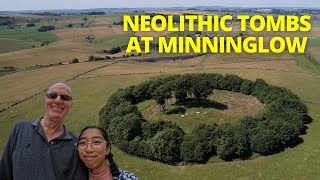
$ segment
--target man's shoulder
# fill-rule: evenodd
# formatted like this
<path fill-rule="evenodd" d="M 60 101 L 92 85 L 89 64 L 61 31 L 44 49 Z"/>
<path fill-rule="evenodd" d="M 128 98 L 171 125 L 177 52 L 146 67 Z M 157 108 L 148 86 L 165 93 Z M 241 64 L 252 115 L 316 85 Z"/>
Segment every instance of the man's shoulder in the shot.
<path fill-rule="evenodd" d="M 27 133 L 31 132 L 32 128 L 32 121 L 21 121 L 23 122 L 19 122 L 14 125 L 14 126 L 11 130 L 11 132 L 9 136 L 12 138 L 15 137 L 17 137 L 19 134 L 23 136 Z"/>
<path fill-rule="evenodd" d="M 72 138 L 77 140 L 78 138 L 74 133 L 67 129 L 65 130 L 67 130 L 69 134 Z"/>
<path fill-rule="evenodd" d="M 19 128 L 23 127 L 22 128 L 34 126 L 38 126 L 38 124 L 39 124 L 42 117 L 39 117 L 33 120 L 28 120 L 19 122 L 15 124 L 14 128 Z"/>
<path fill-rule="evenodd" d="M 32 121 L 21 121 L 23 122 L 19 122 L 15 124 L 14 128 L 17 129 L 28 127 L 32 125 Z"/>

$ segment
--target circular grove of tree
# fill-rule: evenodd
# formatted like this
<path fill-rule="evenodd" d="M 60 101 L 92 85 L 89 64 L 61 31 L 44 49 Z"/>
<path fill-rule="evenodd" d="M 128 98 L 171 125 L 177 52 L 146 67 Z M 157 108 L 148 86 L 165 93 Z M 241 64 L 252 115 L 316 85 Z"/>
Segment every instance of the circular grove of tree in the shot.
<path fill-rule="evenodd" d="M 258 79 L 254 81 L 243 79 L 235 75 L 228 74 L 224 76 L 219 74 L 200 73 L 194 74 L 173 75 L 155 78 L 136 85 L 124 89 L 120 89 L 109 98 L 105 106 L 100 110 L 99 115 L 100 116 L 99 125 L 109 132 L 113 144 L 123 151 L 130 154 L 169 164 L 175 164 L 181 162 L 202 163 L 206 163 L 210 157 L 217 155 L 222 159 L 229 161 L 236 158 L 244 159 L 248 158 L 254 153 L 265 155 L 275 154 L 283 150 L 284 148 L 293 146 L 301 142 L 300 135 L 305 133 L 306 124 L 311 121 L 306 105 L 300 101 L 299 97 L 286 88 L 278 87 L 269 85 L 262 79 Z M 213 125 L 201 124 L 194 128 L 188 135 L 177 125 L 171 122 L 157 121 L 149 122 L 143 119 L 142 115 L 136 105 L 141 102 L 148 100 L 153 99 L 159 104 L 160 110 L 164 111 L 168 100 L 176 97 L 176 101 L 182 103 L 192 96 L 199 101 L 207 98 L 212 93 L 214 89 L 225 90 L 242 93 L 242 94 L 255 96 L 260 102 L 265 104 L 265 110 L 255 117 L 245 117 L 232 124 Z"/>

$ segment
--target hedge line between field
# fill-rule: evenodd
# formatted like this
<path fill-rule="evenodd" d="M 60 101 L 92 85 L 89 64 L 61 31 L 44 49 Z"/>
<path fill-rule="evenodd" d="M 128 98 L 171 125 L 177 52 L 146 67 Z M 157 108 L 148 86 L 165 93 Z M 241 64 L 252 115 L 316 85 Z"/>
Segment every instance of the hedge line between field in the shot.
<path fill-rule="evenodd" d="M 206 163 L 209 158 L 216 155 L 227 161 L 237 158 L 244 159 L 248 158 L 254 153 L 258 153 L 262 155 L 268 155 L 277 153 L 288 147 L 294 146 L 302 141 L 299 135 L 304 134 L 306 128 L 305 124 L 311 122 L 306 105 L 300 101 L 299 97 L 286 88 L 278 87 L 269 85 L 262 79 L 258 79 L 254 81 L 243 79 L 235 75 L 228 74 L 224 76 L 219 74 L 200 73 L 198 74 L 173 75 L 162 77 L 154 78 L 134 86 L 119 90 L 110 96 L 106 104 L 99 112 L 100 119 L 98 124 L 109 132 L 113 144 L 123 151 L 130 154 L 169 164 L 176 164 L 181 162 L 192 163 Z M 211 125 L 201 124 L 193 129 L 191 133 L 187 134 L 177 125 L 171 122 L 158 121 L 154 122 L 149 122 L 143 119 L 141 112 L 137 108 L 136 104 L 153 98 L 158 103 L 162 110 L 165 110 L 166 101 L 171 98 L 176 98 L 177 102 L 182 103 L 189 101 L 191 97 L 197 102 L 202 102 L 212 93 L 214 89 L 231 91 L 254 96 L 261 102 L 265 104 L 265 110 L 255 117 L 245 117 L 233 124 Z"/>

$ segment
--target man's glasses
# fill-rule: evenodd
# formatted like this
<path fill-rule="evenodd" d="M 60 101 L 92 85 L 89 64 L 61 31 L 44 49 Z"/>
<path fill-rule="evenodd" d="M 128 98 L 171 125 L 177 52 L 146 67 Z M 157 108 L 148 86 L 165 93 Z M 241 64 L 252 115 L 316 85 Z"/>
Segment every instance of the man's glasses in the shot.
<path fill-rule="evenodd" d="M 72 99 L 72 97 L 68 95 L 61 95 L 54 93 L 47 93 L 46 96 L 46 98 L 51 99 L 56 99 L 59 95 L 61 99 L 61 100 L 66 101 L 71 101 Z"/>
<path fill-rule="evenodd" d="M 90 145 L 91 143 L 91 147 L 93 150 L 97 150 L 99 149 L 105 144 L 109 145 L 110 144 L 106 141 L 102 140 L 95 140 L 91 142 L 83 141 L 81 140 L 79 141 L 75 144 L 78 150 L 82 150 L 81 151 L 86 149 L 89 143 Z"/>

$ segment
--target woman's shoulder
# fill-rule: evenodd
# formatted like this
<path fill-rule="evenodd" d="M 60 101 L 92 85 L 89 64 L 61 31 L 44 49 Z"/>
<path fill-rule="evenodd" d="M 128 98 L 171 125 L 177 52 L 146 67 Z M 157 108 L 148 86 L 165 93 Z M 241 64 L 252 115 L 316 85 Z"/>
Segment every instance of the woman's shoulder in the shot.
<path fill-rule="evenodd" d="M 121 169 L 119 169 L 120 174 L 119 179 L 120 180 L 138 180 L 138 178 L 133 174 L 125 170 Z"/>

